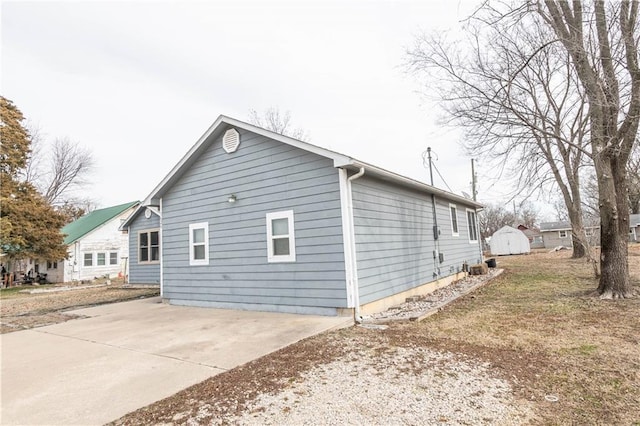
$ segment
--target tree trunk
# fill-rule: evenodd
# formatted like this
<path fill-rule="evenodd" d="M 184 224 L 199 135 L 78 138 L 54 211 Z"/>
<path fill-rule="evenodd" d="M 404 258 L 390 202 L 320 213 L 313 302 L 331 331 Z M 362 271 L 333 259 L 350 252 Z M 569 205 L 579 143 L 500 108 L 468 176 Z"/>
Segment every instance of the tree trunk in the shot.
<path fill-rule="evenodd" d="M 601 248 L 601 274 L 597 291 L 605 299 L 612 299 L 632 297 L 632 290 L 629 276 L 628 259 L 628 251 L 629 213 L 627 194 L 626 171 L 616 166 L 615 162 L 608 157 L 602 158 L 595 157 L 596 172 L 601 176 L 598 180 L 600 196 Z"/>

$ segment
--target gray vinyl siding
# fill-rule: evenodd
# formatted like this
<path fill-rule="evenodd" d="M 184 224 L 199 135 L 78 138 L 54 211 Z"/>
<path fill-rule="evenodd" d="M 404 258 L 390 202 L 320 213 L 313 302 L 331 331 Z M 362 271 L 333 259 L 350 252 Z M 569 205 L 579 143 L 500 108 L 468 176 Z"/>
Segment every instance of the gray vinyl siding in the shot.
<path fill-rule="evenodd" d="M 433 209 L 430 195 L 365 176 L 353 181 L 352 187 L 357 267 L 360 301 L 364 304 L 405 291 L 457 272 L 461 269 L 464 261 L 470 264 L 480 262 L 478 243 L 469 244 L 465 205 L 458 205 L 458 217 L 459 237 L 452 237 L 448 200 L 436 200 L 438 225 L 440 229 L 440 238 L 436 244 L 433 234 Z M 445 255 L 443 264 L 433 257 L 437 248 Z"/>
<path fill-rule="evenodd" d="M 227 154 L 221 147 L 221 138 L 217 138 L 163 197 L 163 296 L 176 304 L 305 313 L 335 314 L 337 308 L 346 307 L 346 286 L 338 172 L 331 160 L 240 129 L 241 144 L 235 153 Z M 296 261 L 289 263 L 267 263 L 266 213 L 293 210 L 295 235 Z M 209 265 L 189 266 L 189 224 L 208 222 Z M 232 193 L 238 200 L 232 204 L 227 201 Z"/>
<path fill-rule="evenodd" d="M 474 208 L 458 203 L 451 203 L 455 205 L 457 210 L 457 217 L 459 236 L 454 236 L 452 230 L 451 217 L 449 211 L 450 207 L 450 201 L 436 197 L 437 214 L 438 226 L 440 230 L 440 234 L 437 244 L 439 252 L 443 254 L 444 258 L 443 262 L 439 264 L 439 276 L 442 277 L 454 274 L 461 271 L 464 263 L 471 265 L 480 263 L 482 260 L 480 250 L 479 241 L 471 242 L 470 237 L 467 210 L 474 210 Z M 477 238 L 481 238 L 477 226 L 477 212 L 476 215 L 476 230 Z"/>
<path fill-rule="evenodd" d="M 160 226 L 160 219 L 156 214 L 152 214 L 148 219 L 144 215 L 139 213 L 135 219 L 131 223 L 129 227 L 129 283 L 136 284 L 160 284 L 160 262 L 150 263 L 139 263 L 138 258 L 139 254 L 138 249 L 138 244 L 139 232 L 145 230 L 159 230 Z"/>
<path fill-rule="evenodd" d="M 554 230 L 552 231 L 542 231 L 541 233 L 543 237 L 544 245 L 545 248 L 554 248 L 559 246 L 572 247 L 572 235 L 571 230 L 566 230 L 566 237 L 560 237 L 559 230 Z"/>

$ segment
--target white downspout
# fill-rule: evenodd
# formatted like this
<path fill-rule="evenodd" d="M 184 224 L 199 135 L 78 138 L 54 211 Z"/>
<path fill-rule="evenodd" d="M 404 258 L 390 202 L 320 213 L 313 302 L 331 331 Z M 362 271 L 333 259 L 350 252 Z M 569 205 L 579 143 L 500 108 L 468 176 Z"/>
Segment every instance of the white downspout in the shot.
<path fill-rule="evenodd" d="M 357 275 L 356 246 L 355 239 L 355 231 L 353 209 L 352 187 L 351 183 L 365 174 L 365 167 L 360 167 L 359 171 L 355 174 L 347 178 L 348 214 L 350 218 L 349 225 L 350 229 L 348 231 L 351 237 L 351 259 L 352 265 L 351 265 L 353 289 L 352 290 L 354 305 L 354 320 L 356 323 L 360 323 L 362 319 L 360 313 L 359 286 Z"/>
<path fill-rule="evenodd" d="M 162 202 L 162 198 L 160 198 L 159 203 L 159 241 L 160 245 L 159 249 L 160 267 L 160 296 L 162 300 L 164 293 L 164 287 L 163 264 L 163 249 L 164 245 L 163 238 L 163 215 Z"/>

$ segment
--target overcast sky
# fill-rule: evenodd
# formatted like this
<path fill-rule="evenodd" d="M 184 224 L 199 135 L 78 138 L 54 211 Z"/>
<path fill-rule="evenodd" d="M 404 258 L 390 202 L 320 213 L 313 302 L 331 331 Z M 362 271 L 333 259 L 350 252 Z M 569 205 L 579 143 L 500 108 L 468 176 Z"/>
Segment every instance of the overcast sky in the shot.
<path fill-rule="evenodd" d="M 100 208 L 145 198 L 221 113 L 246 122 L 250 108 L 260 112 L 272 106 L 291 113 L 293 124 L 308 131 L 310 142 L 428 183 L 429 175 L 422 162 L 422 154 L 429 145 L 437 158 L 436 164 L 452 191 L 471 193 L 470 159 L 459 146 L 459 135 L 437 125 L 438 109 L 417 93 L 422 87 L 403 70 L 404 52 L 419 31 L 456 30 L 474 3 L 467 1 L 416 0 L 412 1 L 289 1 L 132 2 L 2 2 L 1 18 L 2 36 L 2 95 L 13 101 L 49 141 L 65 136 L 91 149 L 96 163 L 87 192 Z M 477 169 L 480 179 L 480 201 L 493 202 L 500 198 L 498 187 L 479 163 Z M 448 189 L 435 174 L 435 185 Z"/>

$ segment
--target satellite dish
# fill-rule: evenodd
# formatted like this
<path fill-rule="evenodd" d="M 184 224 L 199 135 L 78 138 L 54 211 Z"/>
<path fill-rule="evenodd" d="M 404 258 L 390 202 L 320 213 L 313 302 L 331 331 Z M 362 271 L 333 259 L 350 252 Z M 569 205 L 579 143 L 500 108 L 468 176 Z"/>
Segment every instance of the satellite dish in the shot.
<path fill-rule="evenodd" d="M 462 192 L 463 196 L 468 199 L 471 199 L 471 197 L 467 192 L 463 191 Z"/>

